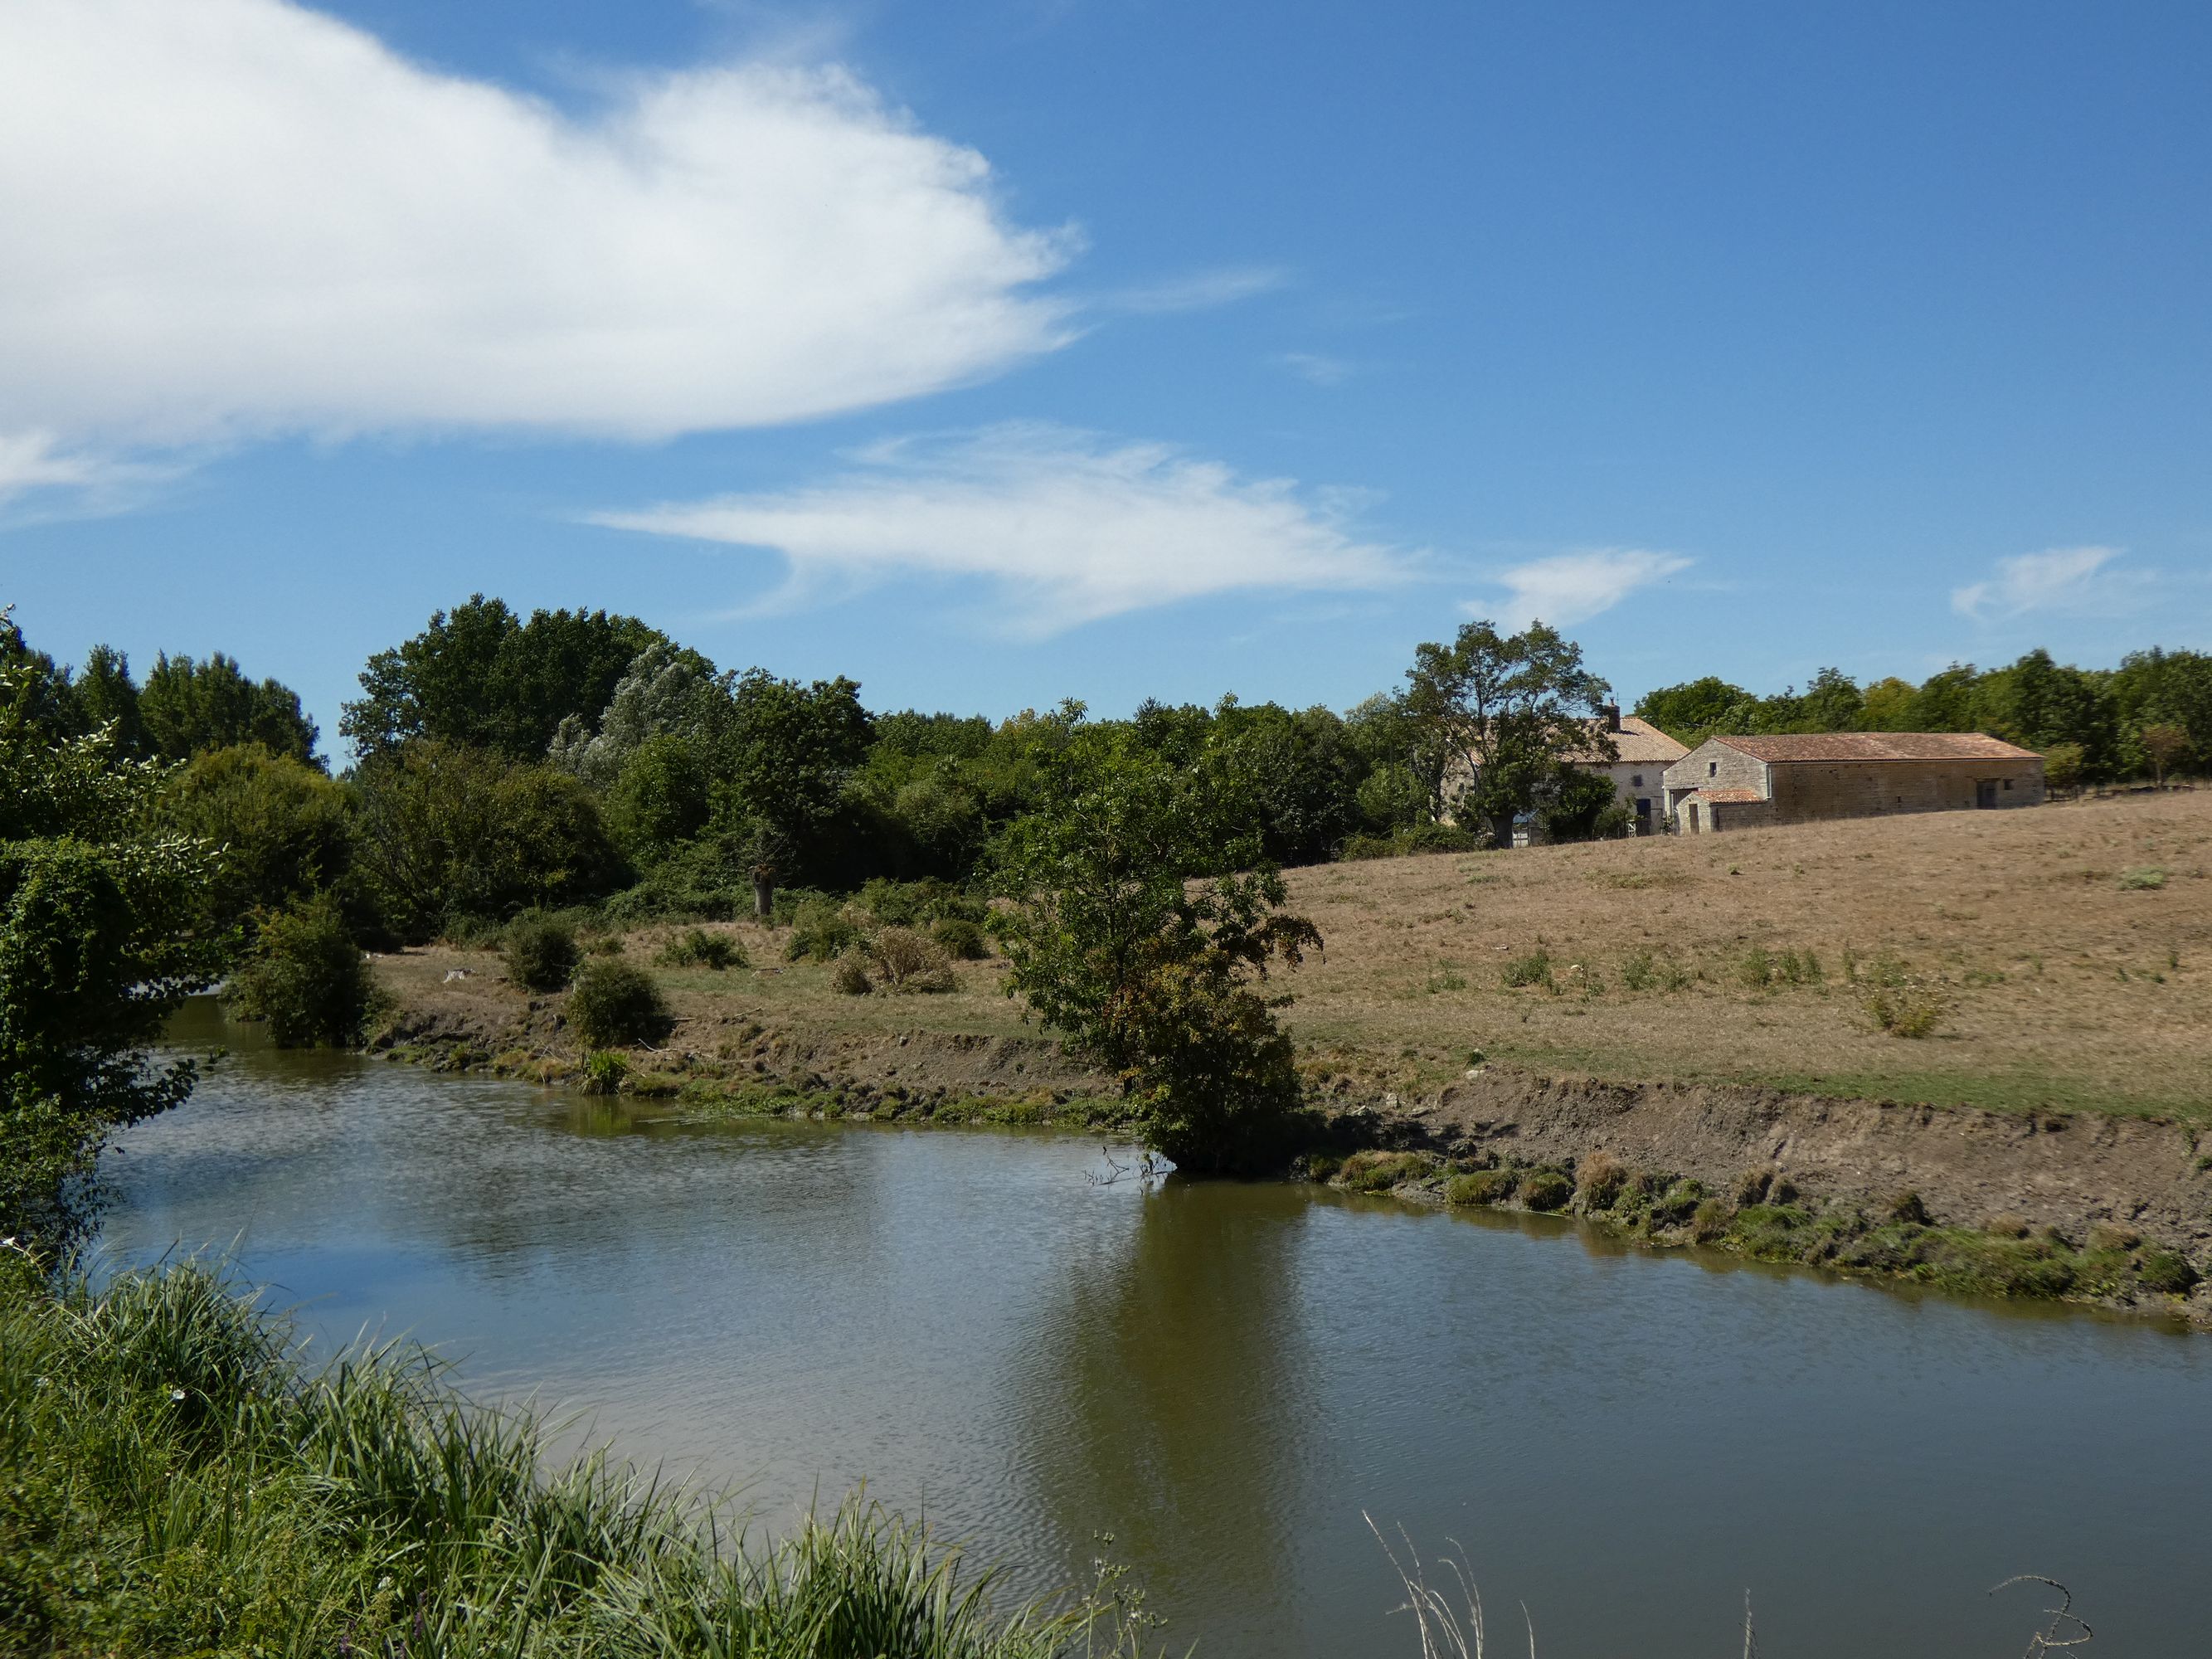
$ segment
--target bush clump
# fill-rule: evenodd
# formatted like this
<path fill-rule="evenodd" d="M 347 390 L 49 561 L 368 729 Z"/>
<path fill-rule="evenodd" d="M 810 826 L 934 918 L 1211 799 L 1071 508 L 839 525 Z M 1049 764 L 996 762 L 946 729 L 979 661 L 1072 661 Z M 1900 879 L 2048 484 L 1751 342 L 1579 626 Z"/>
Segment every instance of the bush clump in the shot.
<path fill-rule="evenodd" d="M 884 927 L 877 932 L 866 945 L 866 954 L 885 989 L 899 994 L 947 992 L 956 988 L 957 982 L 947 952 L 927 936 L 905 927 Z"/>
<path fill-rule="evenodd" d="M 225 1000 L 240 1018 L 266 1021 L 272 1041 L 280 1048 L 356 1045 L 378 996 L 366 959 L 345 925 L 334 898 L 324 893 L 303 904 L 263 917 L 252 956 L 231 979 Z"/>
<path fill-rule="evenodd" d="M 662 964 L 677 967 L 704 967 L 717 972 L 747 965 L 748 958 L 740 941 L 730 934 L 712 933 L 702 927 L 694 927 L 683 933 L 671 938 L 663 946 L 657 958 Z"/>
<path fill-rule="evenodd" d="M 976 921 L 960 917 L 944 917 L 934 922 L 930 928 L 930 938 L 951 958 L 961 961 L 985 960 L 990 954 L 987 938 L 981 926 Z"/>
<path fill-rule="evenodd" d="M 590 1049 L 653 1045 L 665 1037 L 673 1027 L 673 1018 L 656 982 L 647 973 L 623 963 L 595 958 L 577 973 L 566 1007 L 566 1017 L 582 1042 Z"/>
<path fill-rule="evenodd" d="M 1599 1212 L 1610 1209 L 1620 1195 L 1627 1182 L 1628 1169 L 1612 1155 L 1600 1151 L 1583 1158 L 1577 1170 L 1577 1186 L 1582 1206 L 1586 1212 Z"/>
<path fill-rule="evenodd" d="M 785 952 L 787 960 L 827 962 L 836 959 L 860 942 L 862 931 L 860 922 L 836 900 L 818 896 L 804 901 L 794 911 Z"/>
<path fill-rule="evenodd" d="M 1504 986 L 1514 988 L 1539 985 L 1550 986 L 1553 982 L 1553 961 L 1547 951 L 1540 949 L 1508 961 L 1500 972 Z"/>
<path fill-rule="evenodd" d="M 505 932 L 502 953 L 508 976 L 515 984 L 535 992 L 556 992 L 567 987 L 583 955 L 574 931 L 564 924 L 544 915 L 525 915 L 511 924 Z"/>
<path fill-rule="evenodd" d="M 1886 987 L 1877 987 L 1867 998 L 1868 1012 L 1879 1029 L 1900 1038 L 1920 1040 L 1932 1035 L 1947 1012 L 1942 999 L 1932 991 L 1908 986 Z"/>
<path fill-rule="evenodd" d="M 1518 1194 L 1522 1202 L 1532 1211 L 1552 1212 L 1565 1208 L 1573 1196 L 1575 1187 L 1566 1176 L 1556 1170 L 1539 1170 L 1529 1173 L 1521 1181 Z"/>
<path fill-rule="evenodd" d="M 830 981 L 833 989 L 841 994 L 866 996 L 875 988 L 860 952 L 851 951 L 838 957 L 832 970 Z"/>
<path fill-rule="evenodd" d="M 1508 1170 L 1496 1169 L 1474 1171 L 1455 1176 L 1445 1185 L 1446 1201 L 1455 1206 L 1488 1206 L 1500 1203 L 1511 1194 L 1519 1179 L 1516 1173 Z"/>
<path fill-rule="evenodd" d="M 2178 1295 L 2189 1293 L 2203 1277 L 2186 1258 L 2175 1251 L 2155 1249 L 2144 1251 L 2136 1261 L 2136 1277 L 2144 1288 L 2157 1292 Z"/>

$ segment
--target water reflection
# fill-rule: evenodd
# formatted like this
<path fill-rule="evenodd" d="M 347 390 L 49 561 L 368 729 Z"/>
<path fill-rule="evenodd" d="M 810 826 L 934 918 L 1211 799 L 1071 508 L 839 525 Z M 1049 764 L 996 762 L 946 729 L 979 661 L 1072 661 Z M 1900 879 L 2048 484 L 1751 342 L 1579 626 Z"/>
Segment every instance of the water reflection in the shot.
<path fill-rule="evenodd" d="M 1023 1467 L 1066 1540 L 1109 1516 L 1121 1558 L 1160 1564 L 1153 1596 L 1164 1607 L 1188 1605 L 1194 1577 L 1214 1597 L 1252 1611 L 1243 1638 L 1283 1650 L 1295 1604 L 1289 1534 L 1308 1491 L 1336 1484 L 1321 1428 L 1309 1310 L 1298 1298 L 1294 1261 L 1309 1208 L 1296 1190 L 1281 1186 L 1199 1187 L 1175 1179 L 1144 1194 L 1133 1226 L 1111 1255 L 1066 1261 L 1036 1352 L 1045 1385 L 1032 1391 L 1022 1431 L 1030 1448 Z"/>
<path fill-rule="evenodd" d="M 1727 1652 L 1743 1586 L 1757 1590 L 1766 1649 L 1806 1659 L 1858 1654 L 1869 1617 L 1928 1653 L 2018 1650 L 2026 1632 L 1980 1590 L 2024 1568 L 2068 1577 L 2115 1654 L 2205 1651 L 2198 1569 L 2212 1541 L 2211 1341 L 2046 1309 L 2003 1310 L 1893 1293 L 1724 1257 L 1650 1256 L 1564 1219 L 1435 1212 L 1284 1186 L 1089 1184 L 1098 1148 L 1058 1136 L 769 1123 L 688 1127 L 578 1097 L 335 1056 L 273 1054 L 197 1010 L 196 1039 L 237 1048 L 189 1106 L 126 1137 L 106 1245 L 125 1259 L 238 1239 L 246 1272 L 276 1285 L 326 1341 L 374 1326 L 441 1344 L 476 1390 L 528 1392 L 579 1410 L 634 1456 L 743 1483 L 769 1522 L 860 1480 L 1044 1585 L 1081 1572 L 1102 1530 L 1148 1583 L 1176 1638 L 1215 1654 L 1404 1652 L 1383 1616 L 1394 1588 L 1360 1510 L 1434 1546 L 1461 1539 L 1498 1607 L 1528 1601 L 1546 1652 L 1627 1652 L 1651 1659 Z"/>

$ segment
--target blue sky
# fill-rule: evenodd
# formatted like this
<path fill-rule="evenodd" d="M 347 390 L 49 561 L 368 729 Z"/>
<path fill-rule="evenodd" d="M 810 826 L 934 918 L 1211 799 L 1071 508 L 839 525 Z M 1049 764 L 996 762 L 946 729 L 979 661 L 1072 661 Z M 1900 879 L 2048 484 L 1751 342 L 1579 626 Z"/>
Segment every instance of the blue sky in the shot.
<path fill-rule="evenodd" d="M 2212 647 L 2211 12 L 2200 5 L 1159 5 L 1135 0 L 978 0 L 968 6 L 356 2 L 308 10 L 262 0 L 12 0 L 0 33 L 0 594 L 48 649 L 226 650 L 300 688 L 329 732 L 363 658 L 470 593 L 637 612 L 726 665 L 860 678 L 870 704 L 1005 713 L 1075 695 L 1112 714 L 1147 696 L 1348 704 L 1397 680 L 1414 647 L 1476 614 L 1559 621 L 1624 696 L 1710 671 L 1772 690 L 1834 662 L 1863 677 L 2008 659 L 2036 643 L 2088 664 L 2141 645 Z"/>

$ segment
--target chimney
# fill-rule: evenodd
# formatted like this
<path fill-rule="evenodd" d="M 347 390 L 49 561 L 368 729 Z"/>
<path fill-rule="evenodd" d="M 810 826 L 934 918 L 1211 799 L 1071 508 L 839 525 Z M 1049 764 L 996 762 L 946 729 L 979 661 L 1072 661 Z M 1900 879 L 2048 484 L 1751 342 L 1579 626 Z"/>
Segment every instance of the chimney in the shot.
<path fill-rule="evenodd" d="M 1620 710 L 1618 704 L 1608 703 L 1601 705 L 1598 712 L 1603 721 L 1605 729 L 1609 732 L 1617 733 L 1620 732 Z"/>

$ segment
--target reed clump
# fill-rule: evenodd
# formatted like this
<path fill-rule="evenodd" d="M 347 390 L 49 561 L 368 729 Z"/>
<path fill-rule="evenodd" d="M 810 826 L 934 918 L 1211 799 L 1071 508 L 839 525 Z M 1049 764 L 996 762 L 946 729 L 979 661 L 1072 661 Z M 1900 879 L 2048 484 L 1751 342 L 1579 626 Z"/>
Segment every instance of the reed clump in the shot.
<path fill-rule="evenodd" d="M 304 1364 L 289 1328 L 219 1274 L 190 1263 L 120 1275 L 97 1289 L 80 1278 L 53 1282 L 14 1251 L 0 1252 L 0 1623 L 12 1651 L 123 1654 L 218 1652 L 583 1658 L 742 1654 L 751 1659 L 1043 1659 L 1137 1652 L 1146 1615 L 1110 1568 L 1083 1595 L 1004 1609 L 994 1606 L 991 1577 L 878 1507 L 853 1501 L 771 1545 L 728 1534 L 723 1505 L 593 1454 L 548 1474 L 544 1426 L 534 1413 L 470 1407 L 422 1351 L 395 1345 L 356 1347 L 319 1370 Z"/>

